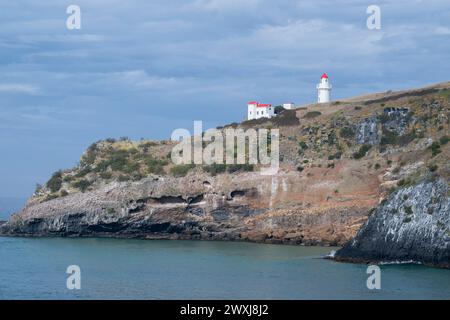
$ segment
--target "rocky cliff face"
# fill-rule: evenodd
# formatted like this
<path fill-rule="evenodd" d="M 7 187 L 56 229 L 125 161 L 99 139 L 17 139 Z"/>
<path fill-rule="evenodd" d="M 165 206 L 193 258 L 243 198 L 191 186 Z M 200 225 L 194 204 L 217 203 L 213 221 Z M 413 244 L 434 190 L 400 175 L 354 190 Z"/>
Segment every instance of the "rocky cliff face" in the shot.
<path fill-rule="evenodd" d="M 283 173 L 270 177 L 263 176 L 258 173 L 246 173 L 213 177 L 199 172 L 180 178 L 150 178 L 137 182 L 112 183 L 91 193 L 80 193 L 36 204 L 31 204 L 2 227 L 2 233 L 12 235 L 53 236 L 88 236 L 133 237 L 159 239 L 246 240 L 276 243 L 315 244 L 342 244 L 352 236 L 357 229 L 348 225 L 359 225 L 364 221 L 368 208 L 367 204 L 359 203 L 359 207 L 350 208 L 348 204 L 334 206 L 332 201 L 321 210 L 309 211 L 313 195 L 308 190 L 299 198 L 298 173 Z M 319 190 L 324 187 L 317 185 L 314 189 Z"/>
<path fill-rule="evenodd" d="M 443 267 L 450 268 L 450 190 L 446 181 L 442 179 L 430 178 L 415 185 L 402 188 L 394 193 L 376 209 L 367 222 L 353 239 L 335 254 L 335 259 L 345 261 L 368 262 L 393 261 L 414 261 Z"/>

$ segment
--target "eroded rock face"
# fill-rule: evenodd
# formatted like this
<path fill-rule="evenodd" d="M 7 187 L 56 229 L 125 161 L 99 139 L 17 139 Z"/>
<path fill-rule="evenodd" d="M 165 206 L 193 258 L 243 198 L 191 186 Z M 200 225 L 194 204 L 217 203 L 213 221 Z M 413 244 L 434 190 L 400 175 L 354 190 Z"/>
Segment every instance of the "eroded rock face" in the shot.
<path fill-rule="evenodd" d="M 433 179 L 429 178 L 413 186 L 407 187 L 397 191 L 377 209 L 358 233 L 357 236 L 336 253 L 335 257 L 337 260 L 363 262 L 396 261 L 414 261 L 442 267 L 450 268 L 450 203 L 449 188 L 446 181 L 442 179 Z"/>
<path fill-rule="evenodd" d="M 341 245 L 351 238 L 366 219 L 367 213 L 376 201 L 378 194 L 374 193 L 360 203 L 329 196 L 336 187 L 336 183 L 312 183 L 296 172 L 282 172 L 274 176 L 266 176 L 254 172 L 231 175 L 225 174 L 214 177 L 198 173 L 181 178 L 165 177 L 144 179 L 138 182 L 122 183 L 115 182 L 91 192 L 73 194 L 65 197 L 39 203 L 30 202 L 21 212 L 13 216 L 8 223 L 0 227 L 0 233 L 7 235 L 34 236 L 94 236 L 159 239 L 243 240 L 274 243 Z"/>
<path fill-rule="evenodd" d="M 379 143 L 381 138 L 380 132 L 380 124 L 378 119 L 375 115 L 371 117 L 366 119 L 365 119 L 356 125 L 356 136 L 355 136 L 357 144 L 364 144 L 375 145 Z"/>

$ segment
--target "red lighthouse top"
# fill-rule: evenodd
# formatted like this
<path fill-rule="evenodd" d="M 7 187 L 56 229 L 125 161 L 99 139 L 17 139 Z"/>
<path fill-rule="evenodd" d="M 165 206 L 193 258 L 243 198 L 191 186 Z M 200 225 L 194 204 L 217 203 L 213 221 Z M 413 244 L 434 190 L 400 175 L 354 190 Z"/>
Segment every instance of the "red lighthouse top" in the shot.
<path fill-rule="evenodd" d="M 321 79 L 325 78 L 329 78 L 328 77 L 326 73 L 322 73 L 324 74 L 321 76 Z"/>

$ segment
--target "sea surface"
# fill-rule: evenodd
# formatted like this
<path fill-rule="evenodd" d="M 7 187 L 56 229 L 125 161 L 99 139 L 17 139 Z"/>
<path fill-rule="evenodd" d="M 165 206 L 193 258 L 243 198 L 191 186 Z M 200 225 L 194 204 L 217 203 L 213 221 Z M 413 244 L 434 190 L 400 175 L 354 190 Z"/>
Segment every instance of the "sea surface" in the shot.
<path fill-rule="evenodd" d="M 0 299 L 450 299 L 450 270 L 435 269 L 419 265 L 381 265 L 381 290 L 369 290 L 366 284 L 368 276 L 366 265 L 333 262 L 321 258 L 335 248 L 290 246 L 231 242 L 173 241 L 108 239 L 30 238 L 16 238 L 0 237 Z M 69 276 L 66 272 L 69 265 L 79 265 L 81 289 L 68 290 L 66 283 Z"/>

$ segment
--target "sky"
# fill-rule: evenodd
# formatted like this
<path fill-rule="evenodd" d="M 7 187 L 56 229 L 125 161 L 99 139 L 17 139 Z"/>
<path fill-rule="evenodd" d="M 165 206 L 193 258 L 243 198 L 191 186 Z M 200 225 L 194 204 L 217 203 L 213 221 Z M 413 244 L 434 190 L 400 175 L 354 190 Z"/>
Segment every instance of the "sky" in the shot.
<path fill-rule="evenodd" d="M 72 0 L 12 1 L 0 0 L 0 196 L 23 197 L 31 195 L 37 183 L 45 183 L 53 171 L 75 166 L 86 147 L 100 139 L 126 136 L 131 138 L 168 139 L 175 128 L 186 128 L 192 131 L 194 120 L 202 120 L 205 129 L 228 123 L 242 121 L 246 113 L 246 102 L 255 100 L 276 105 L 286 102 L 304 104 L 316 101 L 316 85 L 323 72 L 328 73 L 333 87 L 332 98 L 336 99 L 368 93 L 416 87 L 450 80 L 450 2 L 446 0 L 394 0 L 390 1 L 330 0 L 271 1 L 265 0 Z M 75 4 L 81 8 L 81 30 L 70 30 L 66 28 L 67 6 Z M 367 29 L 367 6 L 377 4 L 381 11 L 381 30 Z"/>

